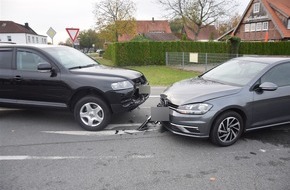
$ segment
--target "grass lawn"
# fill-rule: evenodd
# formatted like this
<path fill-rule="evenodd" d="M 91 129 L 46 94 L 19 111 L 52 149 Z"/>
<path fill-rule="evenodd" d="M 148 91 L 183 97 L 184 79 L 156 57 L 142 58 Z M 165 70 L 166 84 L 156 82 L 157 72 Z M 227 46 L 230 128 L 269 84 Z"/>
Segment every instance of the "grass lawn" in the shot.
<path fill-rule="evenodd" d="M 150 85 L 155 86 L 168 86 L 174 83 L 175 82 L 185 79 L 194 77 L 199 75 L 201 73 L 194 71 L 186 71 L 169 67 L 165 66 L 128 66 L 124 68 L 126 68 L 136 70 L 142 72 L 146 77 L 150 84 Z M 108 60 L 102 58 L 94 57 L 97 61 L 104 65 L 111 66 L 113 66 L 112 61 Z"/>

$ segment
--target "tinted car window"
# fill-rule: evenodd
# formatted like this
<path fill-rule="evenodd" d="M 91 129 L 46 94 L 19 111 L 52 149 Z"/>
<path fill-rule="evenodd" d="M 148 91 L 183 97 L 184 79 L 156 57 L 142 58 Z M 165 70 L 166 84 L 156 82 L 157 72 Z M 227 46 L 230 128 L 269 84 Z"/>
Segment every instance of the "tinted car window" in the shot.
<path fill-rule="evenodd" d="M 9 69 L 11 68 L 12 56 L 12 49 L 0 49 L 0 69 Z"/>
<path fill-rule="evenodd" d="M 98 63 L 94 60 L 77 50 L 73 48 L 62 47 L 59 47 L 55 48 L 45 48 L 46 53 L 47 52 L 55 58 L 61 64 L 66 68 L 70 69 L 71 68 L 78 67 L 82 67 L 90 65 L 97 65 Z"/>
<path fill-rule="evenodd" d="M 285 63 L 287 64 L 283 64 L 276 66 L 269 71 L 261 78 L 261 82 L 271 82 L 279 86 L 279 87 L 283 86 L 287 86 L 290 85 L 290 63 Z"/>
<path fill-rule="evenodd" d="M 32 52 L 24 51 L 20 50 L 18 51 L 17 52 L 17 70 L 37 71 L 37 67 L 39 63 L 45 62 L 45 60 L 40 56 L 39 55 Z"/>

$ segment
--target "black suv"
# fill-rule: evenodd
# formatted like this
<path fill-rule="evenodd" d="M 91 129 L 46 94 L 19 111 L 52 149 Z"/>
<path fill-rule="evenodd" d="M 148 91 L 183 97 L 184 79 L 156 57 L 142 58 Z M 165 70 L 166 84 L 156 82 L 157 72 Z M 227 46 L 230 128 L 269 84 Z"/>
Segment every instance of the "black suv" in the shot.
<path fill-rule="evenodd" d="M 40 46 L 20 45 L 0 45 L 0 107 L 27 108 L 65 108 L 72 111 L 76 120 L 84 129 L 93 131 L 100 130 L 106 127 L 110 121 L 112 114 L 129 111 L 136 108 L 148 98 L 150 92 L 148 83 L 145 77 L 142 73 L 136 71 L 106 67 L 99 64 L 88 56 L 73 48 L 62 46 L 58 46 L 44 45 Z"/>

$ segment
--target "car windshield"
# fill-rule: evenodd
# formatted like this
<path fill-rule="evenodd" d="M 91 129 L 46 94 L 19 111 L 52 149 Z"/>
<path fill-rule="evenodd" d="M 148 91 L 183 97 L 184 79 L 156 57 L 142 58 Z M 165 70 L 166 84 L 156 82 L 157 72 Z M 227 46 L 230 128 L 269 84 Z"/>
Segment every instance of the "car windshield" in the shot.
<path fill-rule="evenodd" d="M 239 86 L 243 86 L 245 85 L 251 80 L 262 70 L 267 66 L 267 64 L 259 62 L 254 62 L 246 60 L 241 60 L 233 59 L 229 61 L 228 61 L 221 65 L 213 69 L 201 76 L 201 78 L 205 79 L 206 80 L 214 81 L 226 84 L 230 84 Z"/>
<path fill-rule="evenodd" d="M 70 69 L 87 67 L 97 65 L 99 64 L 94 60 L 88 56 L 81 52 L 73 48 L 67 47 L 50 47 L 45 49 L 49 54 L 53 56 L 56 60 L 66 68 Z"/>

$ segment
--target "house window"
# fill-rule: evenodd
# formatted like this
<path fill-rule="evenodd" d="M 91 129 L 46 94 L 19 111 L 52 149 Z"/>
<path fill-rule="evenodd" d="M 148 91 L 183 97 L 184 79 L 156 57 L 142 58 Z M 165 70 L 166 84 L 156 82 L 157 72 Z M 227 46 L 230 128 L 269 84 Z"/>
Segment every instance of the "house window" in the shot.
<path fill-rule="evenodd" d="M 262 23 L 260 22 L 261 23 L 257 23 L 256 26 L 256 31 L 261 31 L 262 29 Z"/>
<path fill-rule="evenodd" d="M 288 19 L 288 24 L 287 29 L 290 29 L 290 19 Z"/>
<path fill-rule="evenodd" d="M 256 31 L 256 23 L 251 23 L 251 31 Z"/>
<path fill-rule="evenodd" d="M 268 22 L 263 22 L 263 30 L 268 30 Z"/>
<path fill-rule="evenodd" d="M 35 43 L 35 39 L 36 38 L 32 37 L 32 43 Z"/>
<path fill-rule="evenodd" d="M 36 43 L 40 42 L 38 41 L 38 37 L 36 37 Z"/>
<path fill-rule="evenodd" d="M 250 24 L 245 24 L 245 32 L 250 32 Z"/>
<path fill-rule="evenodd" d="M 31 39 L 29 35 L 28 38 L 28 43 L 31 43 Z"/>
<path fill-rule="evenodd" d="M 7 41 L 11 42 L 12 41 L 12 37 L 11 36 L 7 36 Z"/>
<path fill-rule="evenodd" d="M 259 13 L 260 11 L 260 3 L 255 3 L 254 6 L 253 13 Z"/>

